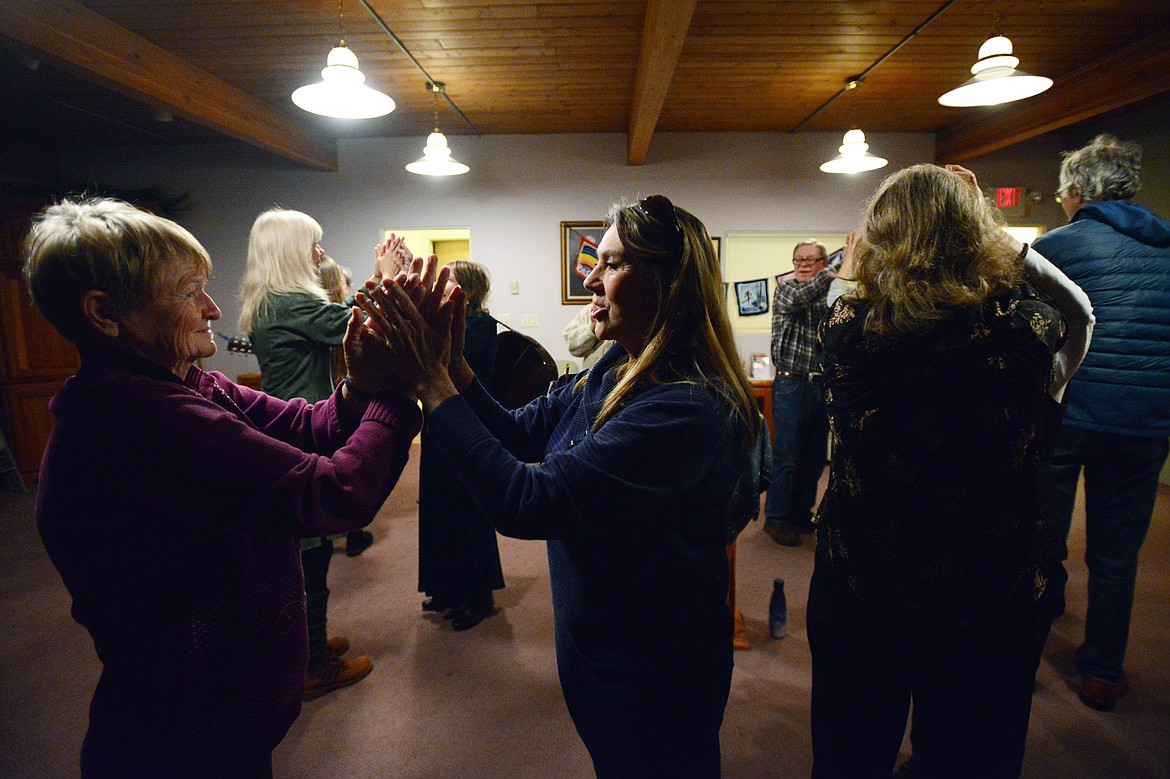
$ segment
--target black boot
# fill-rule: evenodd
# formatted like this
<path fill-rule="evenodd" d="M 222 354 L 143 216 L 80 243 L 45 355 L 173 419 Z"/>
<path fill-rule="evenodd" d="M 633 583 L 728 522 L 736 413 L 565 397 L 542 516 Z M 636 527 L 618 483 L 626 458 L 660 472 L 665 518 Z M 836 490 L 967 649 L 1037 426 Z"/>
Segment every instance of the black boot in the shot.
<path fill-rule="evenodd" d="M 472 598 L 462 606 L 452 611 L 451 622 L 453 630 L 462 631 L 472 628 L 494 612 L 494 599 L 492 594 L 489 590 L 485 595 Z"/>
<path fill-rule="evenodd" d="M 348 532 L 346 539 L 346 556 L 351 557 L 355 557 L 359 555 L 373 544 L 373 535 L 369 531 L 361 530 L 357 530 Z"/>

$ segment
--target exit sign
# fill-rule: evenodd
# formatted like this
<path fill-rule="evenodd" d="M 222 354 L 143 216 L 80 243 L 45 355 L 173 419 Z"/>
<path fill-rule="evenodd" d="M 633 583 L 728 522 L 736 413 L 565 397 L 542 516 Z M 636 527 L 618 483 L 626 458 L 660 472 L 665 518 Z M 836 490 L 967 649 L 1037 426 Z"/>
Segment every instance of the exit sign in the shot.
<path fill-rule="evenodd" d="M 995 189 L 995 198 L 996 206 L 1001 209 L 1016 208 L 1022 204 L 1023 188 L 1017 187 L 1000 187 Z"/>

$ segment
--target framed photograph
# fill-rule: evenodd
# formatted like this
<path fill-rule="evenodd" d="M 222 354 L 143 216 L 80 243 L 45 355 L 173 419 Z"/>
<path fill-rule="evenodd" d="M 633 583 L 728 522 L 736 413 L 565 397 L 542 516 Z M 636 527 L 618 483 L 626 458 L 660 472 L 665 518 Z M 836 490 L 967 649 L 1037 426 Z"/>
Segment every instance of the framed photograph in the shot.
<path fill-rule="evenodd" d="M 721 238 L 717 236 L 710 236 L 714 247 L 715 253 L 717 259 L 722 259 L 721 246 Z"/>
<path fill-rule="evenodd" d="M 741 282 L 735 282 L 735 292 L 740 316 L 753 316 L 767 313 L 769 309 L 767 278 Z"/>
<path fill-rule="evenodd" d="M 604 223 L 599 221 L 563 221 L 559 224 L 561 228 L 562 280 L 562 304 L 577 304 L 582 305 L 591 301 L 592 295 L 583 285 L 584 280 L 597 261 L 596 247 L 605 231 Z"/>

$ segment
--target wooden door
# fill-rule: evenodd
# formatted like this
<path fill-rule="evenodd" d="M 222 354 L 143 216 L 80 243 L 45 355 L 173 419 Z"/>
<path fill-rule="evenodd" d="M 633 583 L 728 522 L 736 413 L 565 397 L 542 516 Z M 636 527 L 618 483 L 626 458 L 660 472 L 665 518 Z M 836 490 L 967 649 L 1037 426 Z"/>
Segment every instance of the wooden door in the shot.
<path fill-rule="evenodd" d="M 33 306 L 27 285 L 21 274 L 23 240 L 33 216 L 47 201 L 23 197 L 0 197 L 0 397 L 3 425 L 22 476 L 28 482 L 34 482 L 53 421 L 47 405 L 67 378 L 79 369 L 80 358 L 72 343 L 61 337 Z"/>

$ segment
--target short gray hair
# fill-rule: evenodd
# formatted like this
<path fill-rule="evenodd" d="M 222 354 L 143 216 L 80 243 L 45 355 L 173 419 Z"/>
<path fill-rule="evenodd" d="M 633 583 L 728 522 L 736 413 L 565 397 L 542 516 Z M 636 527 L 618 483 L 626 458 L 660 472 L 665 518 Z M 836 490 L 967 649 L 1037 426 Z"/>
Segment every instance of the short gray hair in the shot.
<path fill-rule="evenodd" d="M 1060 193 L 1063 194 L 1074 187 L 1085 201 L 1127 200 L 1135 196 L 1141 187 L 1141 146 L 1135 142 L 1124 142 L 1109 134 L 1102 134 L 1095 137 L 1087 146 L 1075 151 L 1062 153 L 1064 157 L 1060 170 Z"/>
<path fill-rule="evenodd" d="M 809 238 L 799 242 L 794 246 L 793 253 L 794 258 L 796 250 L 803 246 L 815 246 L 820 250 L 822 259 L 827 259 L 829 255 L 827 248 L 823 243 L 813 238 Z"/>
<path fill-rule="evenodd" d="M 82 297 L 93 289 L 107 294 L 117 312 L 125 315 L 153 301 L 168 269 L 176 262 L 189 262 L 210 276 L 212 266 L 208 253 L 189 231 L 172 221 L 147 212 L 121 200 L 80 197 L 67 198 L 44 209 L 36 216 L 25 240 L 23 273 L 35 305 L 49 323 L 63 336 L 75 343 L 86 338 L 91 329 L 82 309 Z"/>

